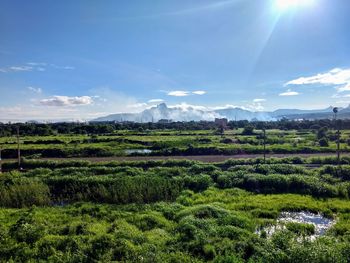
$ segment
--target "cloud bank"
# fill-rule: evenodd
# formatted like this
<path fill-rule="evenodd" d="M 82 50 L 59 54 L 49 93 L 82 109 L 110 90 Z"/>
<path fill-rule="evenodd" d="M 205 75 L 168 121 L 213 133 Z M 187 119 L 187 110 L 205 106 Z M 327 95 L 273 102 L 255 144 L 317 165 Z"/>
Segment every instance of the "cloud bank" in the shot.
<path fill-rule="evenodd" d="M 192 94 L 198 95 L 202 95 L 206 94 L 206 91 L 200 90 L 196 91 L 193 91 Z"/>
<path fill-rule="evenodd" d="M 54 106 L 59 107 L 70 106 L 85 105 L 89 105 L 93 103 L 93 101 L 92 97 L 88 96 L 75 97 L 61 96 L 53 96 L 53 97 L 45 99 L 43 99 L 39 101 L 40 105 L 49 106 Z"/>
<path fill-rule="evenodd" d="M 206 91 L 200 90 L 190 92 L 192 91 L 175 90 L 177 91 L 170 91 L 166 94 L 169 96 L 182 97 L 193 95 L 202 95 L 206 94 Z"/>
<path fill-rule="evenodd" d="M 27 62 L 22 65 L 16 66 L 11 66 L 0 68 L 0 72 L 3 73 L 23 72 L 38 71 L 42 71 L 40 72 L 46 71 L 46 69 L 50 67 L 50 68 L 68 70 L 72 70 L 76 68 L 72 66 L 62 66 L 54 64 L 50 64 L 43 62 Z"/>
<path fill-rule="evenodd" d="M 317 84 L 329 86 L 336 86 L 338 92 L 349 91 L 350 91 L 350 69 L 347 69 L 335 68 L 325 73 L 318 74 L 313 76 L 305 77 L 301 77 L 290 81 L 286 83 L 285 82 L 285 86 L 294 85 L 306 85 Z"/>
<path fill-rule="evenodd" d="M 296 96 L 300 94 L 299 92 L 293 91 L 290 89 L 286 90 L 288 91 L 279 94 L 279 96 Z"/>

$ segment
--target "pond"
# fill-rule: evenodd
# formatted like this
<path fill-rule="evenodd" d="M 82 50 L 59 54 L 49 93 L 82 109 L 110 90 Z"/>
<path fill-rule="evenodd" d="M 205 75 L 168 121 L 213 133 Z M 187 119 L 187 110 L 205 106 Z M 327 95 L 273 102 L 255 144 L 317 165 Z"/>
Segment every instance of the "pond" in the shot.
<path fill-rule="evenodd" d="M 152 153 L 152 150 L 148 149 L 126 149 L 125 151 L 126 155 L 127 153 L 128 155 L 137 153 L 138 154 L 147 154 Z"/>
<path fill-rule="evenodd" d="M 315 230 L 314 234 L 310 235 L 309 237 L 312 241 L 318 237 L 325 235 L 327 231 L 337 222 L 333 219 L 327 218 L 320 214 L 313 213 L 304 211 L 300 212 L 282 212 L 278 218 L 276 225 L 266 227 L 255 232 L 260 235 L 262 231 L 265 231 L 268 237 L 272 236 L 276 231 L 282 230 L 286 228 L 285 225 L 288 223 L 298 223 L 309 224 L 313 225 Z"/>

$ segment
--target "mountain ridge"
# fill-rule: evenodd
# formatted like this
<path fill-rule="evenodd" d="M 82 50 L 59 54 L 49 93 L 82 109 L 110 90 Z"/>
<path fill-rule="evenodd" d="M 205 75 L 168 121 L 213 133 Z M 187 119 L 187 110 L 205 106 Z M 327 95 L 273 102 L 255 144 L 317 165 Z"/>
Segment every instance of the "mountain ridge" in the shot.
<path fill-rule="evenodd" d="M 160 120 L 183 121 L 212 121 L 216 118 L 226 118 L 229 120 L 245 120 L 252 121 L 256 120 L 261 121 L 272 121 L 284 118 L 289 119 L 314 119 L 333 118 L 334 114 L 332 110 L 332 106 L 322 109 L 309 110 L 295 109 L 278 109 L 274 111 L 252 111 L 238 107 L 230 107 L 219 109 L 204 109 L 193 106 L 179 107 L 181 106 L 173 107 L 169 107 L 164 103 L 162 103 L 138 113 L 122 113 L 112 114 L 94 119 L 91 121 L 98 122 L 116 121 L 121 122 L 125 121 L 138 122 L 156 122 Z M 350 104 L 347 108 L 339 108 L 338 117 L 343 119 L 350 118 Z"/>

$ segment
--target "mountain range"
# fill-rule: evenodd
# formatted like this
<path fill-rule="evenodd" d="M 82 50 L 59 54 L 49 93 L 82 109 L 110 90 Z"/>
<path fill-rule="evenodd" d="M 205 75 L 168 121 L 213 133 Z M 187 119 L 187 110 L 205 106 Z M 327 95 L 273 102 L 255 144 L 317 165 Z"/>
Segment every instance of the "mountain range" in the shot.
<path fill-rule="evenodd" d="M 145 110 L 139 113 L 119 113 L 97 118 L 91 121 L 100 122 L 114 121 L 121 122 L 125 121 L 136 122 L 156 122 L 160 120 L 183 121 L 212 121 L 216 118 L 227 118 L 228 120 L 269 121 L 278 120 L 284 118 L 293 120 L 300 119 L 329 119 L 334 117 L 333 108 L 332 106 L 324 109 L 306 110 L 294 109 L 280 109 L 273 111 L 252 111 L 238 107 L 230 107 L 226 108 L 209 110 L 198 107 L 189 106 L 183 107 L 168 107 L 164 102 L 158 105 Z M 345 108 L 339 108 L 338 118 L 346 119 L 350 119 L 350 105 Z"/>

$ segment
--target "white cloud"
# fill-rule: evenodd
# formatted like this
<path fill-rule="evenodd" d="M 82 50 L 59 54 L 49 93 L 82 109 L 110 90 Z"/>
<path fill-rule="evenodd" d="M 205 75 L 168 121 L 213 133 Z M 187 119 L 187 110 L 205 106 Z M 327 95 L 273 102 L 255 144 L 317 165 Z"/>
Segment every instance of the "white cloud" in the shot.
<path fill-rule="evenodd" d="M 348 69 L 334 68 L 328 72 L 319 74 L 313 76 L 307 77 L 302 77 L 285 83 L 285 86 L 292 85 L 305 85 L 316 84 L 336 86 L 339 92 L 348 91 L 350 90 L 350 69 Z"/>
<path fill-rule="evenodd" d="M 175 108 L 180 109 L 184 111 L 193 110 L 205 111 L 208 110 L 208 107 L 197 105 L 193 105 L 185 103 L 187 102 L 182 102 L 182 103 L 174 105 L 169 106 L 169 108 Z"/>
<path fill-rule="evenodd" d="M 267 100 L 265 99 L 261 99 L 257 98 L 252 101 L 256 103 L 259 102 L 264 102 Z"/>
<path fill-rule="evenodd" d="M 34 68 L 30 66 L 12 66 L 8 68 L 10 69 L 10 70 L 15 72 L 18 71 L 30 71 Z"/>
<path fill-rule="evenodd" d="M 339 101 L 334 102 L 337 104 L 340 104 L 348 106 L 350 104 L 350 100 L 341 100 Z"/>
<path fill-rule="evenodd" d="M 333 95 L 332 94 L 331 98 L 349 98 L 350 96 L 350 94 L 345 94 L 337 93 Z"/>
<path fill-rule="evenodd" d="M 27 87 L 27 89 L 35 93 L 39 93 L 38 94 L 42 93 L 42 89 L 40 88 L 31 87 Z"/>
<path fill-rule="evenodd" d="M 203 95 L 207 93 L 207 92 L 202 90 L 192 91 L 193 92 L 189 91 L 182 91 L 179 90 L 175 91 L 171 91 L 167 93 L 167 95 L 172 96 L 179 97 L 183 97 L 193 95 Z"/>
<path fill-rule="evenodd" d="M 62 107 L 56 108 L 50 107 L 29 105 L 24 105 L 20 106 L 19 105 L 11 107 L 0 107 L 0 116 L 2 116 L 0 121 L 15 121 L 38 120 L 52 120 L 63 119 L 68 120 L 77 119 L 81 119 L 80 115 L 76 108 Z M 43 107 L 45 107 L 44 111 Z"/>
<path fill-rule="evenodd" d="M 53 96 L 53 97 L 45 99 L 40 100 L 39 102 L 41 105 L 48 106 L 61 106 L 59 107 L 66 106 L 87 105 L 89 105 L 93 103 L 93 101 L 92 97 L 88 96 L 75 97 L 61 96 Z"/>
<path fill-rule="evenodd" d="M 68 70 L 72 70 L 76 68 L 72 66 L 61 66 L 53 64 L 49 64 L 44 62 L 28 62 L 23 65 L 17 66 L 11 66 L 3 68 L 0 68 L 0 72 L 4 73 L 15 72 L 35 71 L 42 71 L 40 72 L 47 71 L 45 70 L 49 67 L 59 69 Z"/>
<path fill-rule="evenodd" d="M 297 91 L 293 91 L 290 89 L 286 90 L 288 91 L 279 94 L 279 96 L 296 96 L 300 94 L 301 93 L 295 92 Z"/>
<path fill-rule="evenodd" d="M 215 106 L 210 108 L 210 109 L 215 110 L 230 109 L 239 108 L 240 106 L 229 104 L 227 104 L 223 106 Z"/>
<path fill-rule="evenodd" d="M 4 68 L 0 68 L 0 72 L 4 73 L 13 72 L 19 72 L 32 71 L 33 69 L 33 67 L 31 66 L 9 66 L 11 67 Z"/>
<path fill-rule="evenodd" d="M 243 107 L 241 108 L 247 109 L 251 111 L 262 111 L 264 110 L 264 106 L 260 103 L 262 102 L 254 102 L 252 103 L 245 106 L 247 107 Z"/>
<path fill-rule="evenodd" d="M 190 94 L 190 92 L 188 91 L 171 91 L 166 94 L 170 96 L 180 97 L 189 96 Z"/>
<path fill-rule="evenodd" d="M 341 87 L 339 87 L 337 88 L 338 92 L 350 91 L 350 83 L 348 83 L 348 84 Z"/>
<path fill-rule="evenodd" d="M 136 98 L 128 96 L 113 89 L 108 87 L 98 87 L 86 91 L 88 96 L 77 97 L 63 96 L 52 96 L 40 98 L 41 95 L 34 94 L 39 97 L 21 96 L 16 105 L 12 105 L 12 107 L 5 107 L 0 104 L 0 121 L 23 121 L 27 120 L 60 121 L 86 120 L 117 113 L 134 113 L 142 111 L 144 108 L 136 108 L 131 106 L 141 102 L 136 99 Z"/>
<path fill-rule="evenodd" d="M 135 103 L 137 104 L 127 105 L 127 107 L 132 108 L 139 108 L 143 109 L 149 105 L 146 103 Z"/>
<path fill-rule="evenodd" d="M 152 99 L 147 102 L 149 103 L 161 103 L 165 101 L 162 99 Z"/>
<path fill-rule="evenodd" d="M 50 64 L 50 66 L 58 69 L 73 70 L 76 68 L 72 66 L 62 66 L 54 64 Z"/>
<path fill-rule="evenodd" d="M 46 66 L 47 64 L 48 63 L 40 62 L 27 62 L 26 64 L 33 66 Z"/>
<path fill-rule="evenodd" d="M 192 94 L 199 95 L 203 95 L 207 93 L 208 92 L 201 90 L 197 90 L 199 91 L 193 91 Z"/>

